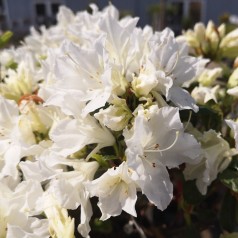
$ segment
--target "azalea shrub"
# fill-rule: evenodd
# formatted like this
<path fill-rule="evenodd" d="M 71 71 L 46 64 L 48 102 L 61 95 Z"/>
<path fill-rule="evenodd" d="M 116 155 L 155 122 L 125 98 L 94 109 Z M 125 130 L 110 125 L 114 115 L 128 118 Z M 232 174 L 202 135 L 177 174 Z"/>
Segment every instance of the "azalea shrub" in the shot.
<path fill-rule="evenodd" d="M 205 232 L 210 232 L 213 236 L 222 238 L 237 237 L 238 213 L 238 121 L 238 49 L 238 29 L 228 33 L 224 25 L 216 26 L 210 21 L 206 26 L 202 23 L 176 37 L 171 29 L 167 28 L 159 33 L 148 26 L 143 28 L 137 27 L 138 18 L 126 17 L 119 19 L 119 11 L 111 4 L 100 12 L 96 5 L 90 5 L 92 12 L 83 11 L 75 14 L 63 5 L 57 16 L 57 24 L 49 28 L 41 27 L 39 31 L 32 28 L 30 33 L 18 47 L 1 49 L 0 56 L 1 69 L 0 100 L 0 238 L 17 238 L 128 237 L 199 237 Z"/>

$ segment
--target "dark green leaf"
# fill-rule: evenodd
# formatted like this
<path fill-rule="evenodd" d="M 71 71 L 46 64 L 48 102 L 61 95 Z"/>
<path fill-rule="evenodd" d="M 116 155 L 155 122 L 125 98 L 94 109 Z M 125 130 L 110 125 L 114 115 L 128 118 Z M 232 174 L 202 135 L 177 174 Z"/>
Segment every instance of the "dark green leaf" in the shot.
<path fill-rule="evenodd" d="M 237 156 L 234 156 L 231 162 L 227 168 L 220 174 L 219 173 L 219 178 L 222 183 L 229 188 L 235 192 L 238 192 L 238 160 Z"/>
<path fill-rule="evenodd" d="M 197 113 L 193 113 L 192 116 L 191 120 L 192 124 L 198 128 L 202 131 L 206 131 L 210 129 L 212 129 L 216 131 L 220 131 L 223 121 L 223 113 L 219 105 L 211 102 L 206 103 L 208 104 L 199 107 L 199 112 Z"/>
<path fill-rule="evenodd" d="M 219 175 L 219 178 L 222 183 L 233 191 L 236 192 L 238 192 L 238 171 L 231 168 L 228 168 Z"/>

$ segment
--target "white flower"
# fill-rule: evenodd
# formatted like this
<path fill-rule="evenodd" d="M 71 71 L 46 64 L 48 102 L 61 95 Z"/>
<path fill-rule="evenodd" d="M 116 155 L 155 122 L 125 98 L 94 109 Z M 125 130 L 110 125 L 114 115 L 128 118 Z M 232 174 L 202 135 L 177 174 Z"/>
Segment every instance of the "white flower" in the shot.
<path fill-rule="evenodd" d="M 94 114 L 94 117 L 99 120 L 101 124 L 111 129 L 111 130 L 118 131 L 123 130 L 127 125 L 132 116 L 132 114 L 126 103 L 126 100 L 122 99 L 121 99 L 117 97 L 111 102 L 114 103 L 107 108 L 105 109 L 100 109 L 99 112 Z"/>
<path fill-rule="evenodd" d="M 104 174 L 97 179 L 91 182 L 86 184 L 86 189 L 90 192 L 90 196 L 98 196 L 99 200 L 98 205 L 102 213 L 101 220 L 105 220 L 112 216 L 116 216 L 120 215 L 123 210 L 132 215 L 136 217 L 135 204 L 137 199 L 136 190 L 136 186 L 135 182 L 131 178 L 132 171 L 128 167 L 124 161 L 119 167 L 115 167 L 107 170 Z"/>
<path fill-rule="evenodd" d="M 111 95 L 112 87 L 111 77 L 112 73 L 110 67 L 104 64 L 103 51 L 103 44 L 100 39 L 99 42 L 94 43 L 99 46 L 90 49 L 86 49 L 80 48 L 73 44 L 69 42 L 63 46 L 62 51 L 65 55 L 58 57 L 55 66 L 55 70 L 54 74 L 57 79 L 52 87 L 57 90 L 72 91 L 77 91 L 81 96 L 81 101 L 87 103 L 87 104 L 83 110 L 84 116 L 91 112 L 101 107 L 103 107 Z"/>
<path fill-rule="evenodd" d="M 38 86 L 33 74 L 28 65 L 23 61 L 21 62 L 20 62 L 16 70 L 10 69 L 9 68 L 7 73 L 8 75 L 9 76 L 4 78 L 4 83 L 0 83 L 0 94 L 9 99 L 12 99 L 18 101 L 22 95 L 31 94 L 36 90 Z"/>
<path fill-rule="evenodd" d="M 238 86 L 235 87 L 227 90 L 227 92 L 228 94 L 234 96 L 234 97 L 238 97 Z"/>
<path fill-rule="evenodd" d="M 227 124 L 232 130 L 233 134 L 234 132 L 234 137 L 236 144 L 236 148 L 238 151 L 238 123 L 234 121 L 230 120 L 225 120 Z"/>
<path fill-rule="evenodd" d="M 59 122 L 50 132 L 50 137 L 54 143 L 52 149 L 56 152 L 63 156 L 67 156 L 80 150 L 85 146 L 91 144 L 97 144 L 96 148 L 90 153 L 96 153 L 100 149 L 104 147 L 111 146 L 114 144 L 115 140 L 113 136 L 108 129 L 99 125 L 95 119 L 89 115 L 85 118 L 73 119 L 65 119 Z M 88 159 L 90 157 L 88 154 Z"/>
<path fill-rule="evenodd" d="M 0 96 L 0 112 L 1 110 L 0 117 L 0 155 L 3 160 L 3 165 L 1 166 L 0 177 L 1 178 L 8 176 L 11 176 L 16 181 L 19 175 L 17 167 L 22 155 L 21 154 L 22 150 L 19 141 L 18 141 L 20 137 L 18 127 L 19 113 L 17 105 L 14 101 L 8 100 Z"/>
<path fill-rule="evenodd" d="M 103 33 L 107 35 L 106 41 L 106 45 L 105 46 L 110 58 L 117 64 L 122 66 L 123 71 L 124 73 L 127 67 L 127 55 L 130 48 L 130 37 L 134 30 L 137 23 L 139 19 L 137 18 L 127 18 L 120 22 L 118 20 L 118 11 L 116 17 L 111 14 L 112 13 L 108 11 L 107 13 L 106 11 L 105 17 L 99 23 L 99 27 L 102 32 Z"/>
<path fill-rule="evenodd" d="M 0 233 L 0 237 L 21 237 L 20 234 L 27 234 L 31 237 L 40 237 L 40 233 L 44 238 L 49 236 L 46 225 L 46 221 L 43 219 L 41 223 L 37 218 L 33 218 L 29 215 L 33 215 L 35 212 L 36 204 L 36 200 L 43 194 L 43 190 L 39 182 L 33 181 L 29 181 L 27 182 L 23 182 L 16 187 L 14 191 L 10 190 L 6 185 L 0 182 L 1 187 L 0 196 L 0 227 L 1 225 Z M 17 229 L 20 233 L 18 234 L 15 233 Z M 38 224 L 36 227 L 36 222 Z"/>
<path fill-rule="evenodd" d="M 218 173 L 222 172 L 229 164 L 233 155 L 238 154 L 234 149 L 230 149 L 228 142 L 223 139 L 219 133 L 217 133 L 213 130 L 209 130 L 203 134 L 200 134 L 198 139 L 201 143 L 202 148 L 203 152 L 201 156 L 202 160 L 198 163 L 193 165 L 187 163 L 184 171 L 185 179 L 190 180 L 196 179 L 196 184 L 200 192 L 205 195 L 207 191 L 207 187 L 217 178 Z"/>
<path fill-rule="evenodd" d="M 235 29 L 227 34 L 221 41 L 220 46 L 222 53 L 222 55 L 226 57 L 233 58 L 237 57 L 238 51 L 238 42 L 237 38 L 238 34 L 238 29 Z"/>
<path fill-rule="evenodd" d="M 150 52 L 149 58 L 155 66 L 156 70 L 156 75 L 158 83 L 155 90 L 161 93 L 165 96 L 167 100 L 170 100 L 177 106 L 181 109 L 192 109 L 197 112 L 198 108 L 194 101 L 186 90 L 182 89 L 181 86 L 186 82 L 193 79 L 197 73 L 197 69 L 200 60 L 189 56 L 184 54 L 184 52 L 180 51 L 179 46 L 175 39 L 172 31 L 167 28 L 161 33 L 156 33 L 150 42 L 151 54 Z"/>
<path fill-rule="evenodd" d="M 210 100 L 214 100 L 217 104 L 217 98 L 218 90 L 221 88 L 219 87 L 221 86 L 217 85 L 212 88 L 206 87 L 201 86 L 195 87 L 191 93 L 191 95 L 195 100 L 198 103 L 202 105 L 206 103 Z"/>
<path fill-rule="evenodd" d="M 228 86 L 229 88 L 233 88 L 238 86 L 238 68 L 236 68 L 232 73 L 229 78 L 228 82 Z"/>
<path fill-rule="evenodd" d="M 194 27 L 194 30 L 189 30 L 183 33 L 183 35 L 178 37 L 177 40 L 180 41 L 186 41 L 187 43 L 190 47 L 190 52 L 194 55 L 198 56 L 201 55 L 205 55 L 203 56 L 209 55 L 214 57 L 219 51 L 220 43 L 225 35 L 225 24 L 222 24 L 218 27 L 215 26 L 214 22 L 210 21 L 209 21 L 206 27 L 203 23 L 196 23 Z"/>
<path fill-rule="evenodd" d="M 222 68 L 218 67 L 217 68 L 209 69 L 208 68 L 204 69 L 200 76 L 198 77 L 197 81 L 203 86 L 207 87 L 212 86 L 215 81 L 217 78 L 222 76 L 222 70 L 223 72 Z"/>
<path fill-rule="evenodd" d="M 48 223 L 47 219 L 39 219 L 32 217 L 31 216 L 28 220 L 27 224 L 25 229 L 22 229 L 21 227 L 9 224 L 7 228 L 7 234 L 6 238 L 13 238 L 11 237 L 18 238 L 23 238 L 21 237 L 28 238 L 48 238 L 50 234 L 49 235 L 48 228 Z"/>
<path fill-rule="evenodd" d="M 90 220 L 92 215 L 92 210 L 88 192 L 85 188 L 84 183 L 93 179 L 95 173 L 99 166 L 97 162 L 86 162 L 82 160 L 69 160 L 64 163 L 73 167 L 76 171 L 58 173 L 50 177 L 51 181 L 44 195 L 38 201 L 38 212 L 43 211 L 47 205 L 47 201 L 48 197 L 53 197 L 57 200 L 57 204 L 64 209 L 69 209 L 73 210 L 78 208 L 79 204 L 81 206 L 80 223 L 78 227 L 78 231 L 83 237 L 87 237 L 91 229 L 89 225 Z"/>
<path fill-rule="evenodd" d="M 157 206 L 160 210 L 164 210 L 168 205 L 172 198 L 172 186 L 166 166 L 170 168 L 177 167 L 184 162 L 195 163 L 200 153 L 200 147 L 192 135 L 183 132 L 183 126 L 180 120 L 178 108 L 164 107 L 160 109 L 154 105 L 148 109 L 139 108 L 133 127 L 129 130 L 124 130 L 125 141 L 127 146 L 126 153 L 128 167 L 135 171 L 138 177 L 136 181 L 144 194 L 148 197 L 149 200 Z"/>
<path fill-rule="evenodd" d="M 148 59 L 147 62 L 141 66 L 139 73 L 139 75 L 134 75 L 132 83 L 132 88 L 134 92 L 137 97 L 147 96 L 152 90 L 153 89 L 157 86 L 158 82 L 156 75 L 156 69 L 154 65 Z"/>
<path fill-rule="evenodd" d="M 39 208 L 41 208 L 44 212 L 48 220 L 49 224 L 49 232 L 51 237 L 63 238 L 67 237 L 70 238 L 74 238 L 74 219 L 72 219 L 68 216 L 68 212 L 65 208 L 61 207 L 57 200 L 50 194 L 45 194 L 43 199 L 42 199 L 40 204 L 38 201 Z"/>

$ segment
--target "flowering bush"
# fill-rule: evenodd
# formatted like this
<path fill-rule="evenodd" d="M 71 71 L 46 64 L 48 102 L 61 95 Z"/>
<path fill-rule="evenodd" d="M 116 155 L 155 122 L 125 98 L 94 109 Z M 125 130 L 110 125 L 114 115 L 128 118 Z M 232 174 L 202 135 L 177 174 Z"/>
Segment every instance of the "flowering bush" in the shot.
<path fill-rule="evenodd" d="M 143 29 L 136 27 L 138 18 L 127 17 L 119 20 L 118 10 L 112 4 L 100 12 L 95 5 L 91 5 L 92 13 L 84 11 L 75 15 L 65 7 L 60 8 L 57 25 L 47 29 L 42 27 L 39 32 L 33 29 L 25 39 L 20 47 L 1 50 L 0 55 L 1 70 L 0 99 L 0 237 L 54 238 L 86 237 L 90 235 L 91 226 L 107 233 L 106 224 L 97 220 L 95 200 L 101 213 L 101 221 L 127 213 L 125 227 L 131 224 L 137 229 L 126 233 L 138 232 L 141 237 L 149 236 L 160 237 L 148 229 L 140 227 L 133 217 L 143 216 L 154 225 L 151 203 L 169 217 L 168 206 L 175 205 L 174 211 L 180 216 L 172 219 L 174 224 L 166 222 L 158 230 L 172 237 L 168 230 L 182 227 L 181 237 L 188 237 L 189 232 L 202 231 L 219 219 L 222 237 L 234 237 L 238 234 L 225 234 L 236 230 L 238 220 L 236 215 L 238 184 L 237 160 L 238 138 L 237 108 L 238 86 L 237 60 L 231 68 L 230 66 L 238 54 L 238 29 L 227 34 L 224 24 L 218 28 L 210 21 L 206 27 L 200 22 L 193 29 L 176 38 L 171 30 L 167 28 L 160 32 L 154 32 L 148 25 Z M 226 194 L 218 214 L 213 207 L 208 212 L 208 198 L 215 194 L 222 198 Z M 215 218 L 206 226 L 198 218 L 211 211 Z M 139 201 L 146 201 L 146 205 L 142 208 Z"/>

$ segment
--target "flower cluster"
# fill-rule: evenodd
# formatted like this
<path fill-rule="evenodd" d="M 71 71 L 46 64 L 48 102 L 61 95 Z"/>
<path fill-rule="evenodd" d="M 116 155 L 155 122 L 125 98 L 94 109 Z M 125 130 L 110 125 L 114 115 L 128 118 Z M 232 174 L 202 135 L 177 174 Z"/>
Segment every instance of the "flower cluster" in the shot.
<path fill-rule="evenodd" d="M 195 25 L 195 31 L 187 33 L 180 39 L 175 37 L 173 32 L 167 28 L 161 32 L 155 32 L 148 26 L 142 29 L 136 26 L 138 18 L 127 17 L 120 20 L 118 11 L 112 4 L 100 12 L 95 5 L 91 5 L 92 14 L 85 11 L 75 14 L 65 7 L 61 7 L 57 17 L 57 25 L 48 28 L 42 27 L 39 32 L 33 29 L 22 45 L 16 48 L 5 49 L 0 52 L 1 73 L 0 92 L 0 227 L 0 237 L 21 237 L 42 238 L 47 237 L 70 238 L 75 236 L 75 229 L 84 237 L 88 237 L 91 228 L 89 223 L 93 213 L 90 197 L 97 197 L 102 220 L 119 215 L 124 211 L 133 216 L 137 216 L 135 205 L 141 193 L 160 210 L 165 210 L 173 198 L 173 188 L 175 184 L 170 175 L 171 169 L 181 170 L 185 180 L 196 180 L 197 189 L 205 195 L 209 186 L 216 179 L 218 174 L 226 169 L 236 152 L 215 128 L 201 128 L 201 124 L 192 122 L 200 106 L 212 101 L 220 102 L 226 93 L 223 84 L 216 86 L 217 78 L 222 76 L 223 68 L 201 57 L 191 56 L 191 49 L 196 49 L 195 53 L 207 52 L 216 48 L 221 56 L 227 57 L 237 53 L 236 31 L 225 36 L 224 28 L 215 31 L 210 22 L 207 29 L 201 24 Z M 229 81 L 230 89 L 226 92 L 237 97 L 237 70 L 233 71 Z M 238 141 L 238 124 L 228 119 L 227 124 L 235 131 L 235 137 Z M 69 215 L 69 210 L 80 210 L 80 222 L 76 224 L 75 217 Z M 184 86 L 189 87 L 195 83 L 191 94 Z M 209 39 L 210 45 L 205 45 L 204 38 Z M 182 118 L 189 110 L 190 116 Z M 193 48 L 189 49 L 186 38 Z"/>

